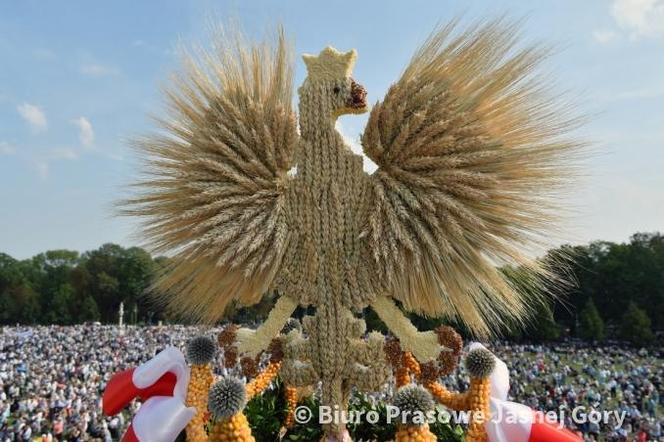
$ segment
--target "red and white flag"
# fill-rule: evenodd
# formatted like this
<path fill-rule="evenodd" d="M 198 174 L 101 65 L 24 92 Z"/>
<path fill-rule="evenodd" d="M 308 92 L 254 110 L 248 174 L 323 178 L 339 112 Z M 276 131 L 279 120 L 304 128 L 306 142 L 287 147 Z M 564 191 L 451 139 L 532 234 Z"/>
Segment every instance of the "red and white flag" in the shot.
<path fill-rule="evenodd" d="M 123 437 L 123 442 L 173 442 L 197 411 L 192 407 L 186 407 L 185 403 L 190 371 L 181 352 L 176 347 L 168 347 L 152 359 L 136 368 L 129 369 L 114 375 L 105 389 L 102 402 L 104 414 L 109 415 L 117 414 L 135 398 L 140 398 L 143 402 L 132 423 Z"/>
<path fill-rule="evenodd" d="M 509 388 L 509 371 L 505 363 L 494 356 L 496 361 L 495 368 L 490 377 L 491 385 L 490 409 L 491 417 L 485 424 L 488 436 L 489 442 L 583 442 L 581 437 L 562 427 L 562 423 L 549 419 L 543 414 L 532 409 L 527 406 L 507 400 Z M 485 348 L 480 343 L 472 343 L 468 349 Z"/>

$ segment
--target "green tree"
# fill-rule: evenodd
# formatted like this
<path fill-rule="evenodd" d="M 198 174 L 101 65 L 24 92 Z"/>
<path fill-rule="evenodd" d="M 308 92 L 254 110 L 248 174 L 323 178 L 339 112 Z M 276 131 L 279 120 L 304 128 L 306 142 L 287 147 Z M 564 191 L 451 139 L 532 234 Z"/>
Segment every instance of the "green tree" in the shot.
<path fill-rule="evenodd" d="M 30 281 L 30 284 L 39 295 L 39 300 L 41 311 L 40 322 L 51 324 L 70 324 L 74 318 L 73 313 L 78 309 L 73 289 L 70 283 L 72 270 L 80 263 L 80 257 L 78 252 L 69 250 L 52 250 L 37 255 L 22 263 L 23 272 Z"/>
<path fill-rule="evenodd" d="M 14 300 L 10 293 L 13 288 L 19 285 L 23 282 L 23 275 L 19 268 L 17 261 L 7 254 L 0 253 L 0 322 L 5 323 L 10 318 L 14 310 Z"/>
<path fill-rule="evenodd" d="M 583 339 L 594 341 L 600 341 L 604 339 L 604 323 L 592 299 L 588 299 L 586 304 L 579 316 L 580 325 L 579 334 Z"/>
<path fill-rule="evenodd" d="M 14 303 L 11 297 L 7 291 L 0 291 L 0 324 L 8 325 L 12 324 L 13 317 L 12 313 L 14 309 Z"/>
<path fill-rule="evenodd" d="M 569 274 L 577 283 L 566 289 L 568 303 L 556 305 L 554 315 L 557 322 L 572 330 L 575 335 L 581 335 L 580 330 L 576 330 L 577 317 L 585 307 L 588 299 L 592 299 L 602 319 L 614 329 L 619 330 L 623 316 L 631 302 L 645 311 L 651 321 L 653 330 L 664 330 L 664 235 L 657 233 L 637 233 L 631 237 L 629 242 L 620 244 L 603 241 L 594 242 L 588 245 L 578 246 L 563 246 L 559 250 L 571 257 Z"/>
<path fill-rule="evenodd" d="M 151 312 L 157 308 L 152 301 L 147 295 L 156 273 L 155 271 L 156 267 L 154 262 L 149 253 L 142 249 L 137 247 L 133 247 L 125 250 L 119 261 L 119 272 L 122 276 L 119 280 L 120 283 L 119 288 L 124 297 L 126 305 L 136 306 L 138 317 L 133 319 L 136 321 L 145 321 L 146 317 L 152 317 Z"/>
<path fill-rule="evenodd" d="M 547 303 L 539 303 L 541 304 L 538 308 L 532 320 L 528 325 L 526 329 L 526 334 L 530 339 L 541 342 L 552 341 L 557 340 L 561 334 L 561 328 L 555 321 L 552 309 Z"/>
<path fill-rule="evenodd" d="M 161 313 L 158 308 L 150 303 L 144 295 L 151 284 L 158 268 L 166 265 L 168 260 L 162 257 L 157 265 L 145 250 L 135 247 L 126 249 L 114 244 L 105 244 L 98 249 L 79 255 L 77 251 L 63 250 L 53 250 L 38 254 L 28 260 L 18 261 L 8 255 L 0 253 L 0 324 L 7 324 L 36 322 L 66 324 L 76 321 L 99 320 L 106 322 L 116 322 L 119 304 L 124 301 L 126 310 L 140 321 L 153 318 L 159 319 Z"/>
<path fill-rule="evenodd" d="M 23 324 L 34 324 L 39 322 L 41 318 L 41 307 L 39 298 L 39 294 L 34 291 L 27 282 L 13 288 L 9 292 L 13 299 L 14 308 L 13 315 L 13 322 L 17 322 Z"/>
<path fill-rule="evenodd" d="M 18 323 L 27 324 L 32 324 L 40 320 L 40 312 L 41 308 L 40 304 L 39 295 L 33 288 L 25 274 L 21 262 L 18 261 L 5 254 L 0 254 L 0 324 L 14 324 Z"/>
<path fill-rule="evenodd" d="M 99 321 L 100 317 L 98 306 L 93 297 L 87 296 L 84 300 L 81 306 L 79 313 L 78 321 L 81 322 L 95 321 Z"/>
<path fill-rule="evenodd" d="M 652 342 L 654 336 L 651 327 L 651 323 L 650 319 L 644 310 L 639 308 L 634 302 L 631 302 L 623 316 L 620 331 L 622 338 L 636 345 L 646 345 Z"/>
<path fill-rule="evenodd" d="M 62 284 L 56 290 L 52 297 L 46 317 L 49 324 L 54 324 L 67 325 L 73 323 L 73 317 L 72 313 L 74 292 L 70 284 Z"/>
<path fill-rule="evenodd" d="M 157 309 L 150 304 L 145 294 L 151 284 L 156 273 L 156 266 L 150 255 L 145 250 L 135 247 L 127 249 L 115 244 L 105 244 L 98 249 L 87 252 L 83 255 L 80 267 L 74 274 L 78 286 L 81 293 L 92 295 L 98 305 L 101 321 L 106 322 L 115 322 L 117 318 L 117 313 L 120 303 L 124 301 L 125 307 L 132 316 L 134 307 L 138 305 L 137 320 L 142 320 L 153 315 L 148 311 Z"/>

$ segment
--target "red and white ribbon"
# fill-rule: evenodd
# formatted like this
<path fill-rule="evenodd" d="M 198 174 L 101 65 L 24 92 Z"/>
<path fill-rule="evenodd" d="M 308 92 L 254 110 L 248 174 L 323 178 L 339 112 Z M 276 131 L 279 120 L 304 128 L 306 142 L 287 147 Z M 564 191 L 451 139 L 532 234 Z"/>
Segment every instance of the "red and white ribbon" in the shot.
<path fill-rule="evenodd" d="M 136 397 L 144 401 L 123 438 L 123 442 L 173 442 L 195 414 L 196 410 L 192 407 L 186 407 L 185 403 L 190 371 L 181 352 L 176 347 L 168 347 L 153 358 L 140 366 L 115 374 L 108 383 L 103 396 L 103 410 L 106 415 L 116 415 Z"/>
<path fill-rule="evenodd" d="M 509 386 L 509 371 L 505 363 L 494 356 L 496 364 L 490 378 L 491 388 L 490 409 L 491 417 L 485 424 L 488 436 L 489 442 L 583 442 L 581 437 L 562 427 L 562 424 L 548 419 L 542 414 L 522 404 L 507 401 Z M 472 343 L 468 349 L 485 348 L 480 343 Z"/>

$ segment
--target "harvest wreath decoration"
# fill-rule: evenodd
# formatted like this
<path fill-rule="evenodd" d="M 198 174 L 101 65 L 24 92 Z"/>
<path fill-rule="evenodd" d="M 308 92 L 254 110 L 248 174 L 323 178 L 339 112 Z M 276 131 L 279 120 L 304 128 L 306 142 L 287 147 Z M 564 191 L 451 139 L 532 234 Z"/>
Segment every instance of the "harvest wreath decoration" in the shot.
<path fill-rule="evenodd" d="M 515 25 L 498 20 L 478 24 L 458 33 L 456 22 L 438 29 L 414 55 L 397 82 L 371 110 L 361 142 L 364 153 L 379 166 L 372 175 L 363 170 L 363 158 L 353 153 L 334 126 L 339 115 L 368 112 L 367 92 L 352 76 L 357 52 L 325 48 L 317 55 L 303 55 L 308 75 L 299 89 L 299 116 L 292 107 L 293 56 L 282 31 L 265 44 L 246 43 L 242 37 L 219 34 L 210 50 L 194 49 L 167 91 L 168 114 L 158 121 L 163 130 L 136 143 L 145 163 L 146 178 L 137 184 L 138 194 L 124 203 L 124 212 L 144 219 L 143 232 L 154 252 L 171 254 L 173 263 L 156 283 L 154 292 L 175 311 L 203 323 L 215 324 L 231 305 L 252 305 L 271 293 L 278 299 L 266 320 L 255 330 L 230 325 L 217 337 L 227 366 L 239 365 L 249 383 L 230 377 L 215 380 L 211 365 L 216 343 L 202 336 L 188 343 L 189 366 L 174 348 L 137 368 L 117 375 L 105 390 L 105 411 L 112 413 L 136 396 L 145 400 L 124 439 L 172 441 L 184 427 L 189 441 L 253 441 L 243 409 L 248 399 L 259 394 L 278 376 L 285 383 L 290 413 L 284 425 L 291 427 L 299 393 L 319 387 L 321 405 L 345 409 L 351 390 L 377 391 L 394 375 L 398 388 L 394 404 L 425 412 L 436 400 L 451 409 L 472 411 L 467 441 L 516 441 L 537 438 L 537 423 L 503 430 L 488 419 L 496 407 L 507 407 L 507 373 L 485 347 L 472 348 L 464 360 L 472 379 L 468 392 L 450 393 L 438 380 L 456 367 L 463 347 L 460 336 L 449 327 L 419 332 L 403 311 L 460 322 L 476 337 L 487 338 L 508 324 L 526 319 L 555 273 L 547 264 L 532 258 L 528 251 L 551 231 L 558 211 L 555 197 L 569 176 L 580 144 L 568 135 L 577 123 L 551 94 L 537 67 L 547 51 L 537 46 L 519 46 Z M 396 440 L 436 440 L 427 426 L 405 421 L 397 431 Z M 497 266 L 512 264 L 529 271 L 527 290 L 512 285 Z M 391 331 L 391 336 L 366 332 L 361 311 L 370 307 Z M 326 426 L 324 440 L 338 441 L 350 439 L 342 422 Z M 316 312 L 303 318 L 301 326 L 281 332 L 298 306 Z M 264 353 L 271 359 L 261 371 L 259 361 Z M 557 431 L 561 440 L 578 440 L 567 433 Z"/>

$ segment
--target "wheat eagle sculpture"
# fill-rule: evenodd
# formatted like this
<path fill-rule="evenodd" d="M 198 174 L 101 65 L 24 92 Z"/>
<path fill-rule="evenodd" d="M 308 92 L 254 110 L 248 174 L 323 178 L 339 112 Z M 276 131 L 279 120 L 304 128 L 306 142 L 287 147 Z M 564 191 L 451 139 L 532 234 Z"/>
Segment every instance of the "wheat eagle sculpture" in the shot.
<path fill-rule="evenodd" d="M 174 310 L 209 324 L 221 319 L 230 304 L 252 305 L 268 293 L 279 296 L 266 321 L 257 330 L 229 327 L 219 336 L 229 362 L 239 361 L 255 376 L 257 356 L 270 347 L 275 356 L 260 386 L 277 374 L 293 389 L 321 384 L 321 404 L 344 407 L 351 389 L 378 390 L 394 369 L 400 384 L 416 375 L 438 400 L 452 407 L 471 407 L 477 403 L 445 391 L 435 380 L 454 366 L 461 347 L 459 336 L 446 327 L 420 333 L 402 311 L 449 319 L 465 325 L 476 336 L 487 337 L 510 321 L 526 319 L 537 291 L 520 292 L 499 270 L 499 264 L 514 264 L 529 270 L 537 287 L 552 277 L 548 268 L 526 252 L 548 234 L 557 214 L 555 195 L 569 175 L 578 143 L 567 135 L 576 122 L 548 93 L 548 84 L 538 73 L 538 65 L 547 52 L 537 47 L 519 47 L 515 26 L 500 20 L 479 24 L 459 33 L 454 23 L 438 29 L 421 47 L 382 100 L 373 106 L 361 142 L 364 151 L 379 167 L 371 176 L 363 171 L 362 157 L 352 153 L 335 128 L 337 116 L 367 112 L 366 90 L 351 76 L 357 53 L 326 48 L 318 55 L 303 55 L 308 75 L 299 89 L 299 116 L 292 107 L 293 60 L 282 31 L 272 42 L 251 45 L 240 38 L 218 37 L 211 50 L 193 52 L 166 92 L 169 114 L 158 122 L 164 130 L 137 143 L 149 174 L 139 183 L 136 197 L 126 202 L 125 212 L 144 218 L 143 233 L 155 252 L 173 255 L 173 263 L 156 284 L 156 291 Z M 366 307 L 373 309 L 394 335 L 390 340 L 374 333 L 365 336 L 364 321 L 356 316 Z M 298 306 L 315 308 L 315 313 L 304 318 L 302 327 L 281 334 L 282 328 Z M 342 439 L 346 433 L 342 424 L 331 424 L 326 437 Z M 470 439 L 483 440 L 481 427 L 471 427 Z M 487 381 L 477 384 L 480 397 Z"/>

